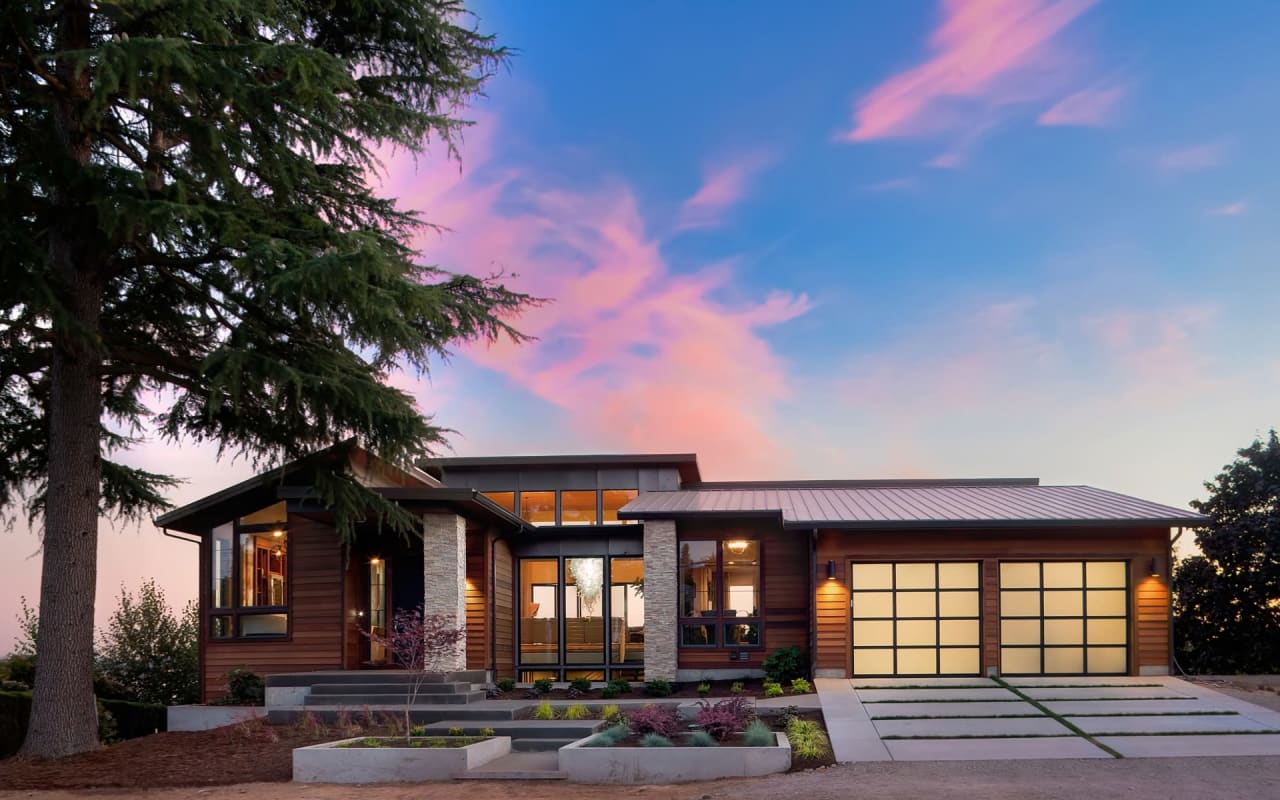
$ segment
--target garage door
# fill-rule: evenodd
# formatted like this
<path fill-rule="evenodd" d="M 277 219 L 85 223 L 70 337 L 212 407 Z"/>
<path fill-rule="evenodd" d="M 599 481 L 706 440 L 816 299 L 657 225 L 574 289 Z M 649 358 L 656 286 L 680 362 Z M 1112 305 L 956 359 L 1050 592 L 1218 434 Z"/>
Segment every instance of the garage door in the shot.
<path fill-rule="evenodd" d="M 1124 561 L 1071 561 L 1067 562 L 1004 562 L 1000 563 L 1001 673 L 1011 675 L 1056 674 L 1125 674 L 1128 670 L 1128 567 Z"/>
<path fill-rule="evenodd" d="M 851 595 L 853 667 L 854 676 L 978 675 L 981 669 L 980 644 L 980 571 L 978 562 L 884 562 L 851 564 Z"/>

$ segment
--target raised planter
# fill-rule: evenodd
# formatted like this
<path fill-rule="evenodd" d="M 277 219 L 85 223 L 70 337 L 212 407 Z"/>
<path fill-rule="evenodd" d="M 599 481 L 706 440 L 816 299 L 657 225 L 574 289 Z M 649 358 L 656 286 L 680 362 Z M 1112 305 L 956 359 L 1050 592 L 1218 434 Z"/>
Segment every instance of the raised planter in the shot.
<path fill-rule="evenodd" d="M 371 748 L 343 747 L 346 743 L 362 741 L 361 737 L 293 749 L 293 780 L 297 782 L 362 784 L 368 783 L 437 781 L 455 778 L 469 770 L 510 753 L 511 737 L 500 736 L 486 739 L 462 747 L 444 748 L 390 746 Z"/>
<path fill-rule="evenodd" d="M 256 706 L 220 706 L 198 705 L 180 705 L 167 707 L 167 731 L 202 731 L 248 721 L 266 716 L 266 708 Z"/>
<path fill-rule="evenodd" d="M 777 745 L 770 747 L 732 746 L 708 747 L 584 747 L 587 737 L 559 749 L 559 767 L 571 781 L 587 783 L 632 784 L 664 784 L 738 777 L 754 777 L 788 771 L 791 765 L 791 747 L 785 734 L 777 733 Z"/>

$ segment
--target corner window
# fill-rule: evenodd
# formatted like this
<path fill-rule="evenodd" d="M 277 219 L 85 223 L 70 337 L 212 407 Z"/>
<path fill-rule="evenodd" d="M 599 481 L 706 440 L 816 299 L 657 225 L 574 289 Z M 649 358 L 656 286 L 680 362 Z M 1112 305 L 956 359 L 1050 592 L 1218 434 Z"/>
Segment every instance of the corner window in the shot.
<path fill-rule="evenodd" d="M 690 540 L 681 542 L 679 552 L 680 617 L 681 647 L 757 647 L 761 645 L 760 620 L 761 583 L 760 576 L 760 542 L 755 540 L 730 539 L 722 541 Z"/>
<path fill-rule="evenodd" d="M 637 498 L 638 490 L 632 489 L 602 490 L 602 522 L 612 524 L 633 524 L 635 520 L 619 520 L 618 511 L 628 503 Z"/>
<path fill-rule="evenodd" d="M 289 538 L 285 503 L 278 503 L 215 528 L 210 537 L 210 578 L 207 631 L 210 639 L 281 637 L 288 635 L 289 576 Z"/>

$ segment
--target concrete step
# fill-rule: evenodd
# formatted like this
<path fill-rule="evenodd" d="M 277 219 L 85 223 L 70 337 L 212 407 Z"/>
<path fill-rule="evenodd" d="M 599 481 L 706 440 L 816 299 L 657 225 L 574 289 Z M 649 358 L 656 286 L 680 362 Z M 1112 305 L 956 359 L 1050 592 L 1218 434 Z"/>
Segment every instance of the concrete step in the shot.
<path fill-rule="evenodd" d="M 469 780 L 566 780 L 567 774 L 559 771 L 558 752 L 515 752 L 499 758 L 463 774 L 458 778 Z"/>
<path fill-rule="evenodd" d="M 408 680 L 384 683 L 360 683 L 315 684 L 311 686 L 311 695 L 389 694 L 403 696 L 414 687 Z M 438 683 L 424 683 L 417 686 L 418 695 L 456 694 L 477 691 L 474 684 L 463 682 L 440 682 Z"/>
<path fill-rule="evenodd" d="M 510 736 L 514 739 L 567 739 L 571 741 L 589 736 L 597 731 L 604 723 L 599 720 L 549 720 L 545 721 L 531 720 L 511 720 L 491 722 L 480 722 L 465 720 L 448 719 L 424 726 L 431 734 L 442 734 L 452 727 L 461 727 L 466 735 L 479 735 L 483 728 L 491 728 L 498 736 Z"/>
<path fill-rule="evenodd" d="M 265 680 L 268 687 L 286 687 L 313 686 L 317 684 L 372 684 L 407 683 L 419 679 L 425 683 L 452 683 L 485 684 L 490 682 L 489 672 L 482 670 L 468 670 L 455 672 L 422 674 L 403 670 L 369 670 L 323 671 L 279 674 L 267 676 Z"/>
<path fill-rule="evenodd" d="M 445 720 L 452 721 L 466 720 L 478 728 L 491 727 L 491 722 L 511 721 L 514 712 L 511 708 L 471 707 L 464 705 L 419 705 L 410 709 L 410 717 L 414 724 L 424 725 Z M 364 713 L 366 709 L 381 716 L 388 715 L 398 720 L 403 718 L 404 707 L 385 703 L 378 703 L 365 706 L 320 706 L 273 708 L 267 709 L 267 722 L 273 725 L 285 725 L 297 723 L 308 713 L 321 722 L 332 723 L 336 722 L 341 712 L 349 716 L 357 716 Z"/>
<path fill-rule="evenodd" d="M 577 738 L 562 739 L 542 738 L 522 738 L 512 740 L 511 747 L 513 752 L 556 752 L 563 746 L 573 743 Z"/>
<path fill-rule="evenodd" d="M 403 709 L 404 697 L 391 694 L 325 694 L 319 695 L 311 694 L 304 699 L 304 706 L 340 706 L 348 708 L 360 708 L 367 705 L 386 705 L 399 704 Z M 461 705 L 486 699 L 486 693 L 482 691 L 468 691 L 463 693 L 422 695 L 417 698 L 413 705 Z"/>

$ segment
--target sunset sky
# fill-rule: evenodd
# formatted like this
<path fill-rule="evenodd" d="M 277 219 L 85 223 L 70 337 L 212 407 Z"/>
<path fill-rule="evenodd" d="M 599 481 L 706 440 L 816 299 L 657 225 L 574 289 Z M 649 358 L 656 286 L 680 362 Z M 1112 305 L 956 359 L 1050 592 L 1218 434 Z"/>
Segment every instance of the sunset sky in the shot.
<path fill-rule="evenodd" d="M 458 272 L 505 272 L 513 285 L 553 301 L 515 321 L 535 343 L 465 348 L 427 377 L 394 375 L 453 436 L 454 455 L 597 452 L 697 452 L 705 479 L 1038 476 L 1046 483 L 1087 483 L 1183 507 L 1239 448 L 1280 421 L 1279 204 L 1280 4 L 1006 0 L 800 3 L 601 3 L 557 2 L 474 4 L 482 27 L 519 51 L 473 110 L 460 166 L 436 153 L 420 160 L 386 151 L 384 189 L 450 231 L 419 237 L 424 260 Z M 195 597 L 195 546 L 166 539 L 149 524 L 102 530 L 98 618 L 104 620 L 120 587 L 154 576 L 175 603 Z M 130 462 L 187 479 L 172 501 L 188 502 L 250 475 L 248 464 L 215 461 L 213 449 L 152 443 L 135 451 Z M 12 645 L 18 596 L 39 594 L 38 540 L 22 524 L 8 533 L 0 568 L 0 654 Z"/>

